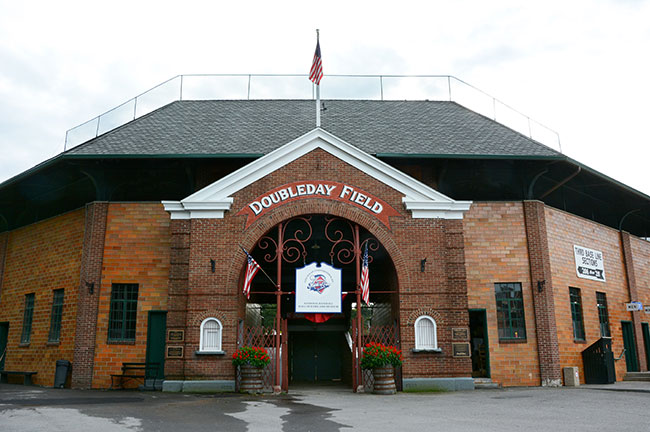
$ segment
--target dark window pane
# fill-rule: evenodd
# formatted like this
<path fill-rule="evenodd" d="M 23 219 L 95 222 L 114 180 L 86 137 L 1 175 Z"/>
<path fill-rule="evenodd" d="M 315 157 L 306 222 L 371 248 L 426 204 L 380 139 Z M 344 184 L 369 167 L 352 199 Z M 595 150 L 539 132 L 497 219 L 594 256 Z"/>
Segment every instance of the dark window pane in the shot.
<path fill-rule="evenodd" d="M 495 283 L 495 292 L 497 311 L 497 318 L 499 339 L 525 339 L 526 337 L 522 289 L 520 283 Z"/>
<path fill-rule="evenodd" d="M 606 298 L 606 294 L 601 292 L 596 292 L 597 300 L 597 304 L 599 319 L 600 329 L 600 333 L 601 337 L 611 337 L 609 322 L 607 301 Z"/>
<path fill-rule="evenodd" d="M 135 340 L 136 321 L 137 312 L 138 284 L 113 284 L 112 288 L 109 321 L 108 339 L 116 341 L 131 341 Z"/>
<path fill-rule="evenodd" d="M 63 307 L 64 299 L 64 289 L 58 289 L 53 291 L 53 299 L 50 323 L 50 328 L 49 332 L 48 341 L 52 342 L 56 342 L 60 340 L 60 336 L 62 316 Z"/>
<path fill-rule="evenodd" d="M 21 343 L 30 343 L 33 315 L 35 294 L 30 292 L 30 294 L 26 294 L 25 299 L 24 313 L 23 322 L 23 326 L 21 336 Z"/>
<path fill-rule="evenodd" d="M 574 337 L 575 340 L 585 340 L 585 335 L 583 317 L 581 301 L 581 296 L 580 289 L 576 288 L 570 288 L 570 301 L 571 307 Z"/>

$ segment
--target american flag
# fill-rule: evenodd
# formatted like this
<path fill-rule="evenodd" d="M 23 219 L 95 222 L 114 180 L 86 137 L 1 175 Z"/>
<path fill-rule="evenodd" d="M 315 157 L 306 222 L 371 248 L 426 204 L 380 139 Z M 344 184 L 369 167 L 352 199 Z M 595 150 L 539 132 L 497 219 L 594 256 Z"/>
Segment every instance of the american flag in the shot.
<path fill-rule="evenodd" d="M 309 77 L 310 80 L 317 85 L 319 85 L 323 75 L 321 54 L 319 42 L 318 40 L 312 64 Z"/>
<path fill-rule="evenodd" d="M 363 258 L 360 281 L 360 285 L 362 297 L 363 301 L 367 304 L 369 304 L 369 278 L 368 255 L 368 245 L 366 242 Z"/>
<path fill-rule="evenodd" d="M 250 298 L 250 287 L 253 279 L 256 274 L 260 269 L 260 267 L 250 254 L 242 247 L 247 257 L 248 262 L 246 271 L 244 284 L 243 288 L 243 292 L 249 300 Z"/>

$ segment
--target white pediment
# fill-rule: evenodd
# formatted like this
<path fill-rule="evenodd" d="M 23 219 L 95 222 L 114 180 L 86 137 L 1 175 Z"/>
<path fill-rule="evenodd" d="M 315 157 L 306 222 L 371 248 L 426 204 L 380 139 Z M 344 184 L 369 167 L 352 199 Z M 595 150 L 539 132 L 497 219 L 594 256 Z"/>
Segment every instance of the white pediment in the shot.
<path fill-rule="evenodd" d="M 404 195 L 402 201 L 406 210 L 410 211 L 413 218 L 463 219 L 463 213 L 469 209 L 472 201 L 456 201 L 442 194 L 428 186 L 320 128 L 317 128 L 211 184 L 180 201 L 162 201 L 166 211 L 170 212 L 172 219 L 216 218 L 223 218 L 226 211 L 230 210 L 235 193 L 315 149 L 320 148 Z"/>

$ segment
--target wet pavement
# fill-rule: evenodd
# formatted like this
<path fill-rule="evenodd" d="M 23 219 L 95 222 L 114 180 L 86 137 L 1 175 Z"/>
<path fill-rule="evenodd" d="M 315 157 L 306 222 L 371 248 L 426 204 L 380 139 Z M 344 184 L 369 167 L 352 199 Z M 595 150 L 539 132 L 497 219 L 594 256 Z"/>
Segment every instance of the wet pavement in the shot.
<path fill-rule="evenodd" d="M 289 394 L 256 396 L 235 394 L 187 394 L 152 392 L 54 389 L 0 383 L 0 431 L 180 431 L 280 431 L 323 432 L 348 430 L 377 431 L 441 430 L 448 431 L 519 431 L 523 428 L 558 431 L 599 430 L 607 431 L 650 430 L 648 415 L 650 411 L 650 382 L 621 382 L 610 385 L 585 385 L 575 388 L 519 388 L 440 393 L 402 393 L 392 396 L 357 394 L 340 387 L 304 387 L 292 389 Z"/>

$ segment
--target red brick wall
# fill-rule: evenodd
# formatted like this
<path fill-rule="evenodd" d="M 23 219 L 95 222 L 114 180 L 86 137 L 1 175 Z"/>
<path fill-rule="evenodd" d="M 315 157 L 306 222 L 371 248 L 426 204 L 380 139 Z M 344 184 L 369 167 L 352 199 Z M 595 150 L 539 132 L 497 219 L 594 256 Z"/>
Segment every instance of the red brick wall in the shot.
<path fill-rule="evenodd" d="M 540 384 L 536 331 L 536 325 L 530 279 L 529 259 L 527 245 L 523 206 L 522 202 L 502 202 L 480 203 L 472 203 L 470 211 L 466 213 L 464 221 L 465 233 L 465 257 L 467 273 L 468 295 L 468 305 L 470 309 L 485 309 L 487 316 L 491 377 L 494 382 L 507 386 L 532 386 Z M 522 289 L 527 337 L 524 343 L 499 341 L 494 284 L 498 282 L 521 282 Z"/>
<path fill-rule="evenodd" d="M 630 235 L 630 240 L 637 284 L 638 298 L 644 305 L 650 305 L 650 241 L 644 240 Z M 650 321 L 650 314 L 641 313 L 641 321 L 646 322 Z"/>
<path fill-rule="evenodd" d="M 412 219 L 403 207 L 401 194 L 322 150 L 317 149 L 252 184 L 235 194 L 232 208 L 223 219 L 191 220 L 189 278 L 185 359 L 185 374 L 187 378 L 220 379 L 233 379 L 234 373 L 229 356 L 235 350 L 237 319 L 243 318 L 242 305 L 245 300 L 240 291 L 240 278 L 245 265 L 245 257 L 238 245 L 252 249 L 261 236 L 282 221 L 301 214 L 329 214 L 346 218 L 363 226 L 380 241 L 389 254 L 395 266 L 401 296 L 399 306 L 402 345 L 406 358 L 403 370 L 403 377 L 436 376 L 471 376 L 471 360 L 451 357 L 451 327 L 468 327 L 462 222 L 427 219 Z M 343 182 L 367 191 L 389 203 L 401 213 L 401 217 L 390 218 L 390 231 L 374 217 L 354 206 L 322 199 L 306 199 L 273 209 L 246 229 L 244 217 L 234 215 L 243 207 L 262 194 L 280 185 L 306 179 L 315 180 L 324 179 Z M 438 354 L 413 354 L 413 331 L 411 317 L 424 310 L 438 320 L 438 335 L 443 352 Z M 193 352 L 198 349 L 199 325 L 202 319 L 215 314 L 224 324 L 223 349 L 227 352 L 225 357 L 197 357 Z M 420 259 L 428 258 L 425 273 L 420 272 Z M 216 261 L 216 272 L 210 273 L 210 258 Z"/>
<path fill-rule="evenodd" d="M 561 371 L 556 320 L 555 315 L 555 304 L 553 296 L 553 282 L 551 271 L 550 249 L 547 231 L 544 203 L 538 201 L 524 201 L 524 210 L 532 288 L 537 334 L 537 344 L 539 356 L 540 379 L 542 386 L 561 386 Z"/>
<path fill-rule="evenodd" d="M 629 301 L 629 297 L 621 247 L 620 236 L 618 231 L 556 209 L 546 207 L 546 218 L 555 303 L 555 309 L 561 367 L 578 366 L 580 370 L 580 381 L 584 382 L 583 366 L 581 352 L 594 342 L 600 338 L 599 322 L 596 304 L 596 292 L 606 292 L 613 349 L 616 358 L 623 349 L 621 320 L 631 320 L 630 312 L 626 312 L 624 303 Z M 578 245 L 603 252 L 606 283 L 576 277 L 573 245 Z M 581 293 L 586 342 L 574 342 L 569 295 L 569 287 L 579 288 Z M 625 359 L 616 362 L 617 380 L 621 380 L 626 370 Z"/>
<path fill-rule="evenodd" d="M 93 388 L 106 388 L 110 386 L 110 374 L 120 373 L 121 363 L 126 362 L 145 362 L 148 312 L 152 310 L 167 310 L 170 258 L 170 219 L 160 203 L 111 203 L 108 208 L 101 283 L 99 290 L 99 309 L 97 319 L 97 326 L 93 384 Z M 133 344 L 107 342 L 111 291 L 113 283 L 137 283 L 139 287 L 136 340 Z"/>
<path fill-rule="evenodd" d="M 73 360 L 73 352 L 77 304 L 77 288 L 79 284 L 80 265 L 84 228 L 84 210 L 77 210 L 3 234 L 7 237 L 6 255 L 0 300 L 0 322 L 9 322 L 9 334 L 5 366 L 6 370 L 38 371 L 33 382 L 38 385 L 52 386 L 54 381 L 55 361 L 61 359 Z M 60 343 L 48 343 L 53 293 L 54 289 L 64 289 L 64 301 L 60 339 Z M 25 299 L 27 293 L 35 293 L 35 300 L 30 344 L 24 346 L 20 346 Z"/>
<path fill-rule="evenodd" d="M 9 236 L 9 232 L 0 233 L 0 295 L 2 294 L 3 278 L 6 256 L 6 250 Z"/>
<path fill-rule="evenodd" d="M 101 276 L 108 205 L 108 202 L 94 202 L 86 205 L 84 235 L 81 263 L 80 280 L 77 290 L 78 294 L 78 307 L 77 311 L 72 374 L 72 388 L 91 389 L 94 364 L 99 288 Z"/>
<path fill-rule="evenodd" d="M 650 253 L 650 244 L 646 241 L 632 237 L 628 232 L 621 232 L 621 237 L 628 280 L 630 299 L 632 301 L 641 301 L 645 307 L 647 304 L 644 300 L 650 298 L 650 292 L 648 275 L 649 275 L 648 269 Z M 637 357 L 640 371 L 648 371 L 648 361 L 641 323 L 650 321 L 649 315 L 642 311 L 631 312 L 635 335 Z"/>
<path fill-rule="evenodd" d="M 189 281 L 190 232 L 192 222 L 188 220 L 171 220 L 170 225 L 171 232 L 170 259 L 170 273 L 168 287 L 168 303 L 167 330 L 187 330 L 187 301 Z M 185 363 L 183 359 L 170 358 L 165 360 L 165 377 L 171 380 L 185 378 Z M 187 354 L 186 339 L 183 343 L 174 342 L 172 346 L 180 346 L 184 348 L 183 352 Z"/>

